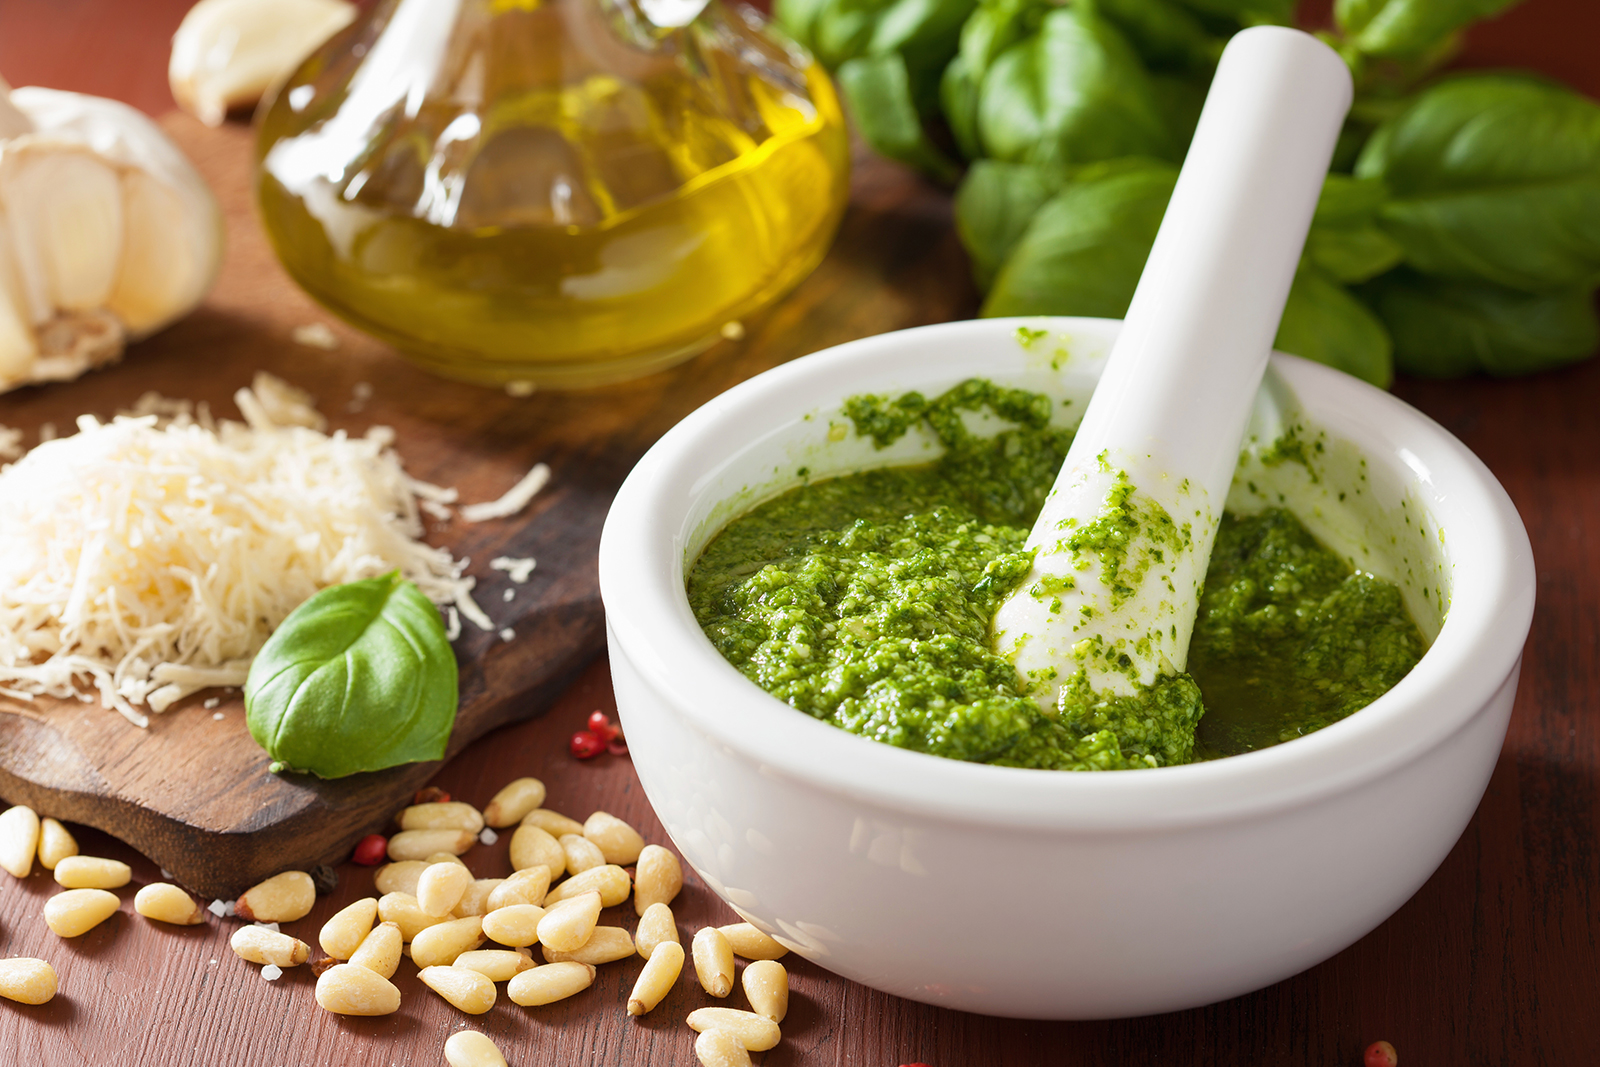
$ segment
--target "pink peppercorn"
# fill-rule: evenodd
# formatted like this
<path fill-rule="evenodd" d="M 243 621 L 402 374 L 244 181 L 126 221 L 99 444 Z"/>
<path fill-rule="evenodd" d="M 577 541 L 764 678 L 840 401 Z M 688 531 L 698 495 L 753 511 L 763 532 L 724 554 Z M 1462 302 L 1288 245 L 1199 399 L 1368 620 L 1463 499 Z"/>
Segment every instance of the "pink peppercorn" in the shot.
<path fill-rule="evenodd" d="M 387 839 L 381 834 L 372 834 L 363 838 L 357 843 L 352 858 L 354 863 L 365 866 L 375 866 L 383 863 L 387 855 Z"/>

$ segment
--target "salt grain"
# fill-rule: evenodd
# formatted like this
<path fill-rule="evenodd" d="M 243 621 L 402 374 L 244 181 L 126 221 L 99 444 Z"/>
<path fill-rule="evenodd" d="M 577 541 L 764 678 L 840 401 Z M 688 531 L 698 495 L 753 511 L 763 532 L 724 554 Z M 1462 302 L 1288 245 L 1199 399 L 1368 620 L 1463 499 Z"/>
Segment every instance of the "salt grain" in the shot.
<path fill-rule="evenodd" d="M 280 928 L 279 923 L 275 922 L 257 922 L 253 924 L 258 927 L 264 928 L 274 932 L 278 932 Z"/>
<path fill-rule="evenodd" d="M 225 714 L 219 711 L 213 714 L 213 719 L 219 721 L 225 719 Z"/>
<path fill-rule="evenodd" d="M 487 846 L 495 844 L 499 836 L 494 830 L 486 827 L 479 833 L 479 842 Z"/>
<path fill-rule="evenodd" d="M 295 327 L 291 333 L 291 338 L 295 343 L 308 347 L 331 351 L 338 348 L 339 344 L 338 338 L 327 324 L 316 322 Z"/>
<path fill-rule="evenodd" d="M 216 899 L 207 907 L 211 912 L 218 917 L 224 917 L 227 912 L 227 902 L 220 899 Z"/>
<path fill-rule="evenodd" d="M 267 981 L 274 981 L 281 977 L 283 970 L 279 966 L 271 964 L 266 964 L 262 969 L 260 973 L 262 978 Z"/>
<path fill-rule="evenodd" d="M 515 588 L 506 588 L 503 593 L 503 602 L 511 602 L 515 596 Z"/>
<path fill-rule="evenodd" d="M 213 697 L 206 700 L 203 704 L 203 708 L 209 710 L 218 707 L 221 701 L 219 697 Z"/>
<path fill-rule="evenodd" d="M 499 631 L 499 636 L 503 642 L 510 642 L 515 636 L 514 630 L 510 628 L 504 628 Z"/>

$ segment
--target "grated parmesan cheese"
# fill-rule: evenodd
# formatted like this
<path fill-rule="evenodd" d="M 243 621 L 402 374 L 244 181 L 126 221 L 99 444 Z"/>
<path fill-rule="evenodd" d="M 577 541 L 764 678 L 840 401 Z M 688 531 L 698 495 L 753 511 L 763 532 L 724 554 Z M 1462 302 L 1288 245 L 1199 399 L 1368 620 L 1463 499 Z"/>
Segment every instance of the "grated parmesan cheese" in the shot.
<path fill-rule="evenodd" d="M 467 505 L 460 508 L 461 518 L 473 523 L 515 515 L 523 509 L 547 483 L 551 475 L 550 468 L 542 462 L 536 464 L 521 480 L 497 500 Z"/>
<path fill-rule="evenodd" d="M 220 419 L 213 428 L 183 404 L 142 397 L 138 414 L 103 422 L 81 416 L 77 434 L 42 444 L 0 473 L 0 687 L 13 695 L 90 699 L 83 686 L 97 690 L 102 702 L 142 727 L 149 722 L 136 705 L 158 712 L 203 687 L 244 685 L 251 658 L 286 615 L 320 588 L 399 570 L 436 604 L 451 605 L 486 631 L 495 627 L 470 596 L 474 581 L 447 550 L 423 544 L 416 492 L 390 447 L 393 431 L 375 426 L 360 438 L 320 432 L 321 419 L 305 394 L 268 375 L 261 374 L 235 397 L 248 425 Z"/>
<path fill-rule="evenodd" d="M 527 582 L 536 565 L 535 559 L 528 557 L 496 557 L 489 562 L 491 569 L 507 573 L 511 580 L 519 585 Z"/>

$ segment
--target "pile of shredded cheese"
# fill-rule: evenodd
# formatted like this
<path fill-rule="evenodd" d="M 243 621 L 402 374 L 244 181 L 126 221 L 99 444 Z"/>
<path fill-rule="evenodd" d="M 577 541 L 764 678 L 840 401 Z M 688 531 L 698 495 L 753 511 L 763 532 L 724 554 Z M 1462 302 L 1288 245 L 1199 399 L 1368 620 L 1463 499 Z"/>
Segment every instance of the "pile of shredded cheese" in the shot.
<path fill-rule="evenodd" d="M 494 625 L 469 595 L 475 582 L 447 550 L 423 544 L 418 498 L 439 508 L 454 493 L 408 479 L 391 447 L 393 431 L 375 426 L 362 438 L 322 433 L 323 421 L 304 394 L 264 373 L 234 398 L 247 422 L 213 421 L 205 410 L 150 395 L 108 423 L 82 416 L 76 435 L 43 443 L 0 472 L 0 693 L 27 699 L 37 694 L 91 700 L 87 687 L 137 725 L 149 724 L 135 704 L 158 712 L 203 687 L 243 685 L 251 659 L 288 612 L 325 587 L 398 570 L 435 603 L 449 605 L 487 631 Z"/>

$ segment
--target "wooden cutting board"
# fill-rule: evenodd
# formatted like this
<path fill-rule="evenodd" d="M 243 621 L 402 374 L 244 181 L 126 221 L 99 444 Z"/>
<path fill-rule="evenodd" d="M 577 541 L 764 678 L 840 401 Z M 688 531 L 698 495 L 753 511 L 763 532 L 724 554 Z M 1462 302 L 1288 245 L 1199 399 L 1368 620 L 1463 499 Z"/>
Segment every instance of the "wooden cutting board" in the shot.
<path fill-rule="evenodd" d="M 264 369 L 312 392 L 333 427 L 359 434 L 375 423 L 394 426 L 405 467 L 414 477 L 458 488 L 463 502 L 497 498 L 538 460 L 552 466 L 552 482 L 523 514 L 502 521 L 432 525 L 427 539 L 471 560 L 480 602 L 511 640 L 469 626 L 455 645 L 461 668 L 461 703 L 449 755 L 499 725 L 536 715 L 604 645 L 596 569 L 599 533 L 612 496 L 636 460 L 671 425 L 711 397 L 754 374 L 805 353 L 870 334 L 970 315 L 977 301 L 950 224 L 948 197 L 905 172 L 857 152 L 851 206 L 837 244 L 816 273 L 748 329 L 741 342 L 724 342 L 677 369 L 613 387 L 523 398 L 437 379 L 411 367 L 387 347 L 345 327 L 296 288 L 268 250 L 249 196 L 252 132 L 239 125 L 210 130 L 184 115 L 171 115 L 163 123 L 209 181 L 226 210 L 228 249 L 220 280 L 202 309 L 162 334 L 131 347 L 122 364 L 72 383 L 0 395 L 0 424 L 25 430 L 31 446 L 47 422 L 69 433 L 80 413 L 108 416 L 147 390 L 208 403 L 217 415 L 238 418 L 231 396 Z M 193 696 L 141 730 L 96 703 L 0 700 L 0 796 L 62 819 L 94 826 L 122 838 L 200 894 L 228 898 L 275 871 L 340 860 L 362 834 L 380 830 L 439 765 L 418 764 L 332 781 L 267 773 L 268 758 L 248 735 L 238 692 Z M 290 340 L 294 327 L 319 322 L 331 324 L 340 346 L 332 352 L 303 347 Z M 500 555 L 535 557 L 538 566 L 527 585 L 515 586 L 487 563 Z M 358 383 L 371 385 L 370 400 L 354 403 Z"/>

